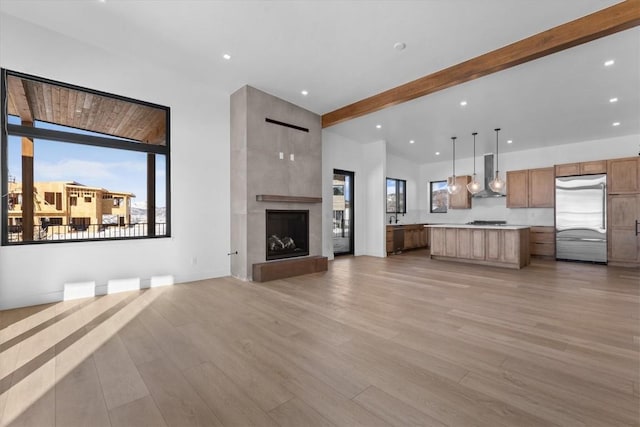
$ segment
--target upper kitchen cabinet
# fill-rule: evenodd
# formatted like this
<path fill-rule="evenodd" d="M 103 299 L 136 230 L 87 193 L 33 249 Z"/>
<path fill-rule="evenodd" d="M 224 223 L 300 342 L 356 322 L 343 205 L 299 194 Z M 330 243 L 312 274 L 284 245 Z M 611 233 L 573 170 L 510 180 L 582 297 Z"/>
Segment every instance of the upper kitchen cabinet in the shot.
<path fill-rule="evenodd" d="M 558 177 L 579 175 L 602 174 L 607 172 L 607 160 L 600 160 L 596 161 L 562 164 L 555 166 L 555 176 Z"/>
<path fill-rule="evenodd" d="M 554 168 L 552 167 L 547 168 L 529 169 L 529 184 L 528 203 L 530 208 L 549 208 L 554 207 L 554 197 L 555 185 Z"/>
<path fill-rule="evenodd" d="M 555 171 L 553 167 L 543 168 L 525 170 L 511 171 L 507 171 L 507 195 L 506 206 L 509 208 L 550 208 L 554 206 L 554 187 L 555 183 L 554 179 Z"/>
<path fill-rule="evenodd" d="M 507 208 L 524 208 L 528 207 L 529 179 L 529 175 L 528 170 L 520 170 L 516 171 L 507 171 L 506 176 L 506 189 L 507 187 L 506 204 Z"/>
<path fill-rule="evenodd" d="M 449 194 L 449 209 L 471 209 L 471 194 L 467 190 L 467 186 L 471 181 L 471 176 L 465 175 L 463 176 L 456 176 L 456 183 L 461 186 L 461 190 L 456 194 Z M 450 176 L 447 181 L 450 182 L 451 178 Z"/>
<path fill-rule="evenodd" d="M 608 194 L 632 194 L 640 192 L 640 157 L 632 157 L 628 158 L 615 159 L 607 161 L 607 176 Z"/>

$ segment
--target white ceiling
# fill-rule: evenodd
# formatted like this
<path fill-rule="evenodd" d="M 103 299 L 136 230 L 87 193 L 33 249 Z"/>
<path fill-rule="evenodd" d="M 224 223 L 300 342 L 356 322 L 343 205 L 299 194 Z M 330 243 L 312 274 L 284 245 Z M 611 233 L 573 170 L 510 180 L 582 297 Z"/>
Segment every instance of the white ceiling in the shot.
<path fill-rule="evenodd" d="M 322 114 L 619 2 L 607 0 L 544 0 L 304 1 L 297 1 L 83 0 L 0 0 L 0 11 L 121 55 L 140 58 L 182 73 L 191 80 L 206 83 L 227 96 L 246 83 L 320 114 Z M 538 146 L 640 134 L 640 28 L 635 28 L 333 127 L 328 130 L 362 142 L 387 139 L 389 152 L 421 162 L 451 159 L 450 136 L 458 136 L 458 156 L 471 155 L 471 132 L 478 131 L 478 153 L 495 150 L 494 127 L 501 127 L 501 151 L 520 150 Z M 407 43 L 404 51 L 392 49 L 397 41 Z M 615 66 L 604 68 L 604 59 L 615 58 Z M 226 62 L 221 54 L 229 53 L 233 58 Z M 618 103 L 609 104 L 610 97 L 618 97 Z M 469 102 L 463 109 L 458 103 L 463 99 Z M 310 91 L 306 98 L 299 93 L 304 89 Z M 617 128 L 610 125 L 615 121 L 622 123 Z"/>

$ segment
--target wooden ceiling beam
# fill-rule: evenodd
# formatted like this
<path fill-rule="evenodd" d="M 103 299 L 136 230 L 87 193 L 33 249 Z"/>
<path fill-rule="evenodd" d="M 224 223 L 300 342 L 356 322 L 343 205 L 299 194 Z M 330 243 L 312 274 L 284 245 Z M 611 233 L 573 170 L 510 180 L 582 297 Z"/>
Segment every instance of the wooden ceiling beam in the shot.
<path fill-rule="evenodd" d="M 411 100 L 524 63 L 640 25 L 640 0 L 628 0 L 545 31 L 450 67 L 372 96 L 322 115 L 322 127 L 324 128 Z"/>

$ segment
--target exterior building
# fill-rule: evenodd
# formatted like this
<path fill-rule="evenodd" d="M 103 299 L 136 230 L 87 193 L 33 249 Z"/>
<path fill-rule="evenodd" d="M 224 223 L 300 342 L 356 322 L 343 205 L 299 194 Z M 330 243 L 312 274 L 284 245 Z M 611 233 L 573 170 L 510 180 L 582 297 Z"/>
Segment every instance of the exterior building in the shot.
<path fill-rule="evenodd" d="M 131 223 L 131 199 L 136 196 L 132 193 L 111 191 L 101 188 L 86 186 L 76 182 L 35 182 L 34 187 L 34 224 L 45 228 L 49 225 L 69 225 L 69 230 L 84 230 L 90 225 L 100 225 L 104 224 L 126 226 Z M 18 182 L 9 182 L 8 207 L 8 224 L 10 232 L 20 232 L 22 221 L 22 185 Z"/>

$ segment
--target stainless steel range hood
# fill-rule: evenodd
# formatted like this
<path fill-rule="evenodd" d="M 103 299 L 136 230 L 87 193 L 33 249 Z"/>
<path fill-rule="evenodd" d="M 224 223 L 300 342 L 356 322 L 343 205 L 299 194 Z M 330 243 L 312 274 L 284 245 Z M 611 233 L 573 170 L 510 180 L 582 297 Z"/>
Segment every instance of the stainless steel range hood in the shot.
<path fill-rule="evenodd" d="M 494 198 L 505 197 L 505 195 L 494 191 L 490 188 L 489 183 L 495 176 L 494 165 L 494 156 L 492 153 L 484 155 L 484 189 L 472 196 L 475 198 Z"/>

